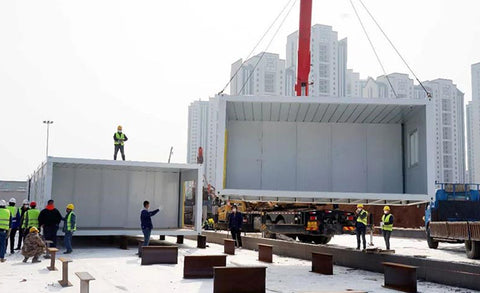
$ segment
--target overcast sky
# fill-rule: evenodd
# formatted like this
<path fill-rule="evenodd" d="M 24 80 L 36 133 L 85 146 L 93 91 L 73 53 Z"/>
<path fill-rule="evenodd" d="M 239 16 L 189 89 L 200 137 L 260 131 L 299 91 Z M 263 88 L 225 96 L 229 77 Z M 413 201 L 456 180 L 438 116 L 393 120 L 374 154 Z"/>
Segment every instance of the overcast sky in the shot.
<path fill-rule="evenodd" d="M 170 146 L 174 147 L 173 162 L 186 162 L 187 106 L 193 100 L 206 99 L 221 90 L 229 78 L 231 63 L 247 55 L 288 0 L 251 0 L 101 1 L 64 1 L 0 1 L 0 179 L 24 180 L 45 158 L 46 133 L 42 120 L 49 119 L 54 121 L 51 131 L 50 156 L 111 159 L 113 151 L 112 135 L 119 123 L 130 140 L 125 147 L 128 160 L 167 161 Z M 367 5 L 421 79 L 449 78 L 466 94 L 466 100 L 471 100 L 470 65 L 480 61 L 480 0 L 363 0 Z M 348 0 L 314 0 L 313 23 L 332 25 L 341 38 L 348 37 L 348 67 L 361 73 L 362 78 L 381 75 L 381 70 L 358 23 Z M 408 72 L 405 67 L 369 21 L 368 27 L 388 72 Z M 298 2 L 268 50 L 285 56 L 286 36 L 298 28 Z M 264 51 L 269 36 L 256 52 Z"/>

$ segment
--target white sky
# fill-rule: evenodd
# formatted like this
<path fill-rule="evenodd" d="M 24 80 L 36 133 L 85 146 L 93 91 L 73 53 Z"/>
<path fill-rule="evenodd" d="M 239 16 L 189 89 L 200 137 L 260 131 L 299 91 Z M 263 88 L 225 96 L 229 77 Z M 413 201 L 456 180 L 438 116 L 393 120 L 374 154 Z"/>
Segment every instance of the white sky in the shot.
<path fill-rule="evenodd" d="M 122 125 L 129 140 L 126 146 L 127 160 L 167 161 L 170 146 L 174 147 L 173 162 L 185 162 L 187 138 L 187 106 L 195 99 L 206 99 L 221 90 L 229 78 L 231 63 L 247 55 L 288 0 L 246 0 L 106 1 L 96 0 L 72 1 L 0 1 L 0 179 L 24 180 L 45 159 L 45 119 L 55 120 L 51 130 L 50 155 L 59 156 L 111 159 L 113 151 L 112 137 L 118 123 Z M 470 65 L 480 61 L 480 0 L 363 0 L 422 80 L 441 78 L 451 78 L 466 95 L 466 100 L 471 100 Z M 362 77 L 382 75 L 381 71 L 355 16 L 348 0 L 314 0 L 313 24 L 319 23 L 333 26 L 340 38 L 349 37 L 348 67 L 360 72 Z M 368 27 L 388 72 L 408 72 L 369 21 Z M 279 53 L 284 59 L 286 36 L 298 28 L 298 2 L 268 51 Z M 256 53 L 265 50 L 265 42 Z"/>

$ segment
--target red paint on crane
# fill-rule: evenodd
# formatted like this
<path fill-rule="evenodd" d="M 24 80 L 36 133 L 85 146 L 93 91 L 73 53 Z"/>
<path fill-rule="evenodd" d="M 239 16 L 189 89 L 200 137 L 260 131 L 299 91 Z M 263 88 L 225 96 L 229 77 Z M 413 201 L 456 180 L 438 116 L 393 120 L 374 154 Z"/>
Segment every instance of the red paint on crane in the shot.
<path fill-rule="evenodd" d="M 296 96 L 308 96 L 308 91 L 311 56 L 310 53 L 311 28 L 312 8 L 312 0 L 301 0 L 300 5 L 300 13 L 299 32 L 298 49 L 297 72 L 297 82 L 295 86 Z"/>

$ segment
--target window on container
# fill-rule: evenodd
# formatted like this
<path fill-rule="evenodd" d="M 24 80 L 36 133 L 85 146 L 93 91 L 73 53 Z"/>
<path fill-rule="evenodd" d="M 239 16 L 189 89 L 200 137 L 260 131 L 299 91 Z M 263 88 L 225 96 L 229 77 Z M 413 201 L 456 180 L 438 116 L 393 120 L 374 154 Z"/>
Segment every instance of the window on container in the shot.
<path fill-rule="evenodd" d="M 419 149 L 418 134 L 418 130 L 415 130 L 409 134 L 409 167 L 413 167 L 417 165 L 419 161 Z"/>

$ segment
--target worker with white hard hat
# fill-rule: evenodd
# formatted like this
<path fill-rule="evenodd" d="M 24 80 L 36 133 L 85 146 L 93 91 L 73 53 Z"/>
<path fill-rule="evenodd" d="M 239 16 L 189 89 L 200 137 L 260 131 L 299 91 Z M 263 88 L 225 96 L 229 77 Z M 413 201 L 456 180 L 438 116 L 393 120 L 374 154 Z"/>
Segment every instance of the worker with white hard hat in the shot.
<path fill-rule="evenodd" d="M 380 224 L 384 238 L 387 250 L 390 250 L 390 237 L 393 230 L 393 224 L 394 218 L 390 211 L 390 207 L 386 205 L 383 209 L 384 211 L 384 215 L 382 215 L 381 223 Z"/>
<path fill-rule="evenodd" d="M 125 161 L 124 144 L 128 139 L 126 135 L 123 132 L 122 127 L 120 124 L 117 128 L 117 132 L 113 134 L 115 135 L 113 136 L 114 142 L 114 160 L 116 160 L 119 149 L 120 151 L 122 156 L 122 160 L 124 160 Z"/>
<path fill-rule="evenodd" d="M 9 201 L 9 205 L 6 207 L 10 212 L 12 220 L 11 225 L 11 229 L 9 237 L 10 239 L 10 253 L 13 254 L 14 252 L 14 247 L 15 237 L 17 232 L 20 225 L 20 221 L 21 215 L 19 208 L 16 207 L 16 199 L 12 197 Z M 8 243 L 8 238 L 7 241 Z"/>
<path fill-rule="evenodd" d="M 368 212 L 364 209 L 364 205 L 362 204 L 358 204 L 355 212 L 356 216 L 356 228 L 357 248 L 355 249 L 359 250 L 360 249 L 361 239 L 363 242 L 363 248 L 365 251 L 366 247 L 366 230 L 368 222 Z"/>
<path fill-rule="evenodd" d="M 26 199 L 24 199 L 22 203 L 22 205 L 20 209 L 20 213 L 19 232 L 19 237 L 17 247 L 13 250 L 20 250 L 22 242 L 27 234 L 28 234 L 27 230 L 23 227 L 22 223 L 24 222 L 26 216 L 26 212 L 30 209 L 29 205 L 29 201 Z"/>
<path fill-rule="evenodd" d="M 5 200 L 0 200 L 0 262 L 5 262 L 5 257 L 7 241 L 9 232 L 10 232 L 11 222 L 11 216 L 10 211 L 6 208 L 6 204 Z"/>

